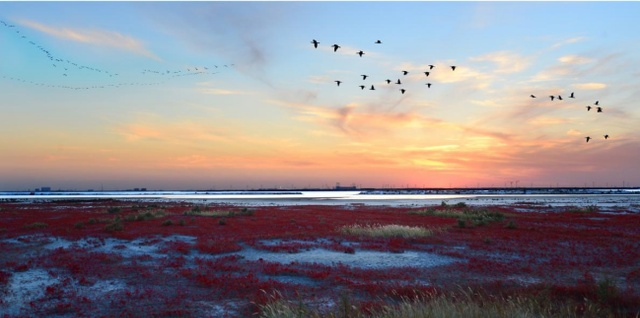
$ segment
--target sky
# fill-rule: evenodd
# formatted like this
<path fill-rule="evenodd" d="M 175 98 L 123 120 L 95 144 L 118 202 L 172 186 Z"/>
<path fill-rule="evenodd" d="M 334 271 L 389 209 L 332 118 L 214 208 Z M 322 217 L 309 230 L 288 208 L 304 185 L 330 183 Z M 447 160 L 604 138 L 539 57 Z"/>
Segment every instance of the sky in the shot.
<path fill-rule="evenodd" d="M 485 187 L 510 185 L 531 186 L 603 186 L 640 185 L 640 45 L 639 2 L 135 2 L 0 2 L 0 45 L 0 190 L 23 190 L 49 186 L 55 189 L 126 189 L 136 187 L 152 189 L 224 189 L 318 187 L 355 184 L 362 187 Z M 598 100 L 603 112 L 587 111 Z M 563 101 L 550 101 L 549 95 L 562 95 Z M 402 85 L 385 83 L 385 79 L 402 80 Z M 321 42 L 316 50 L 310 42 L 314 39 Z M 333 43 L 342 47 L 335 53 Z"/>

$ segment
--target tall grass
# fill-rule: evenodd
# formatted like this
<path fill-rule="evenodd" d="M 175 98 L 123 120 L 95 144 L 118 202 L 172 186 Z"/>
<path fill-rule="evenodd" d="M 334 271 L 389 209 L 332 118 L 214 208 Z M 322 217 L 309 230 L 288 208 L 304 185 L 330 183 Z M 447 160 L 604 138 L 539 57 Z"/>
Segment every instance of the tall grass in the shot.
<path fill-rule="evenodd" d="M 580 303 L 571 300 L 561 301 L 538 296 L 496 297 L 481 296 L 470 291 L 463 291 L 459 293 L 449 295 L 443 294 L 423 294 L 414 298 L 404 298 L 399 303 L 391 304 L 386 304 L 379 309 L 367 313 L 357 307 L 357 303 L 352 300 L 338 302 L 335 307 L 323 312 L 305 305 L 299 301 L 295 303 L 284 299 L 280 294 L 275 294 L 267 304 L 259 306 L 261 318 L 300 318 L 304 317 L 315 318 L 447 318 L 553 318 L 588 318 L 613 317 L 620 316 L 598 304 L 586 300 Z"/>
<path fill-rule="evenodd" d="M 424 237 L 428 237 L 435 234 L 433 230 L 422 227 L 398 225 L 359 225 L 355 225 L 345 226 L 340 229 L 340 232 L 346 235 L 359 236 L 365 236 L 382 238 L 399 237 L 405 238 Z"/>

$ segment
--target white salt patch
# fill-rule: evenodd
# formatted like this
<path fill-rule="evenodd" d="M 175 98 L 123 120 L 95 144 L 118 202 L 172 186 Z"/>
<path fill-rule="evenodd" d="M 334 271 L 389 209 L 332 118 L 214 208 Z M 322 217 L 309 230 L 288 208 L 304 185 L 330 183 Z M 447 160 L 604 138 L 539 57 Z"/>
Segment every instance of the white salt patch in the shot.
<path fill-rule="evenodd" d="M 327 266 L 333 266 L 339 264 L 353 267 L 362 268 L 374 269 L 396 267 L 431 267 L 450 264 L 462 260 L 451 257 L 424 252 L 410 251 L 399 253 L 359 250 L 354 254 L 350 254 L 322 249 L 314 249 L 293 254 L 289 253 L 277 253 L 261 251 L 246 247 L 236 254 L 243 256 L 248 260 L 256 261 L 260 259 L 271 262 L 275 262 L 283 264 L 288 264 L 293 262 L 316 263 Z"/>
<path fill-rule="evenodd" d="M 43 296 L 46 287 L 50 286 L 59 282 L 59 278 L 51 276 L 48 272 L 41 269 L 33 269 L 22 272 L 14 272 L 7 285 L 7 293 L 3 296 L 4 305 L 7 306 L 0 311 L 4 314 L 11 315 L 15 315 L 19 314 L 20 310 L 28 307 L 28 303 Z"/>

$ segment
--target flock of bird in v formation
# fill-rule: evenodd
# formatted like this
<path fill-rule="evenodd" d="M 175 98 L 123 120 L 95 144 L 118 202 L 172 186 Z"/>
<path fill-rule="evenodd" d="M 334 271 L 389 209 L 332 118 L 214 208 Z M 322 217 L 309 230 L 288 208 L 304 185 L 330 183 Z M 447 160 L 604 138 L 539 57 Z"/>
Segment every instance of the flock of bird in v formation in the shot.
<path fill-rule="evenodd" d="M 596 113 L 603 113 L 602 107 L 598 106 L 600 101 L 596 101 L 594 105 L 596 106 Z M 428 77 L 435 66 L 433 65 L 429 65 L 429 71 L 422 72 Z M 333 44 L 332 47 L 334 53 L 342 47 L 337 44 Z M 316 50 L 319 44 L 321 43 L 314 39 L 311 42 Z M 361 57 L 366 54 L 361 50 L 355 53 Z M 343 83 L 341 80 L 334 80 L 338 87 Z M 573 91 L 568 98 L 572 98 L 570 99 L 575 99 L 575 95 Z M 395 84 L 402 85 L 401 79 L 397 79 Z M 552 102 L 556 98 L 554 95 L 550 95 L 549 97 Z M 363 80 L 365 80 L 370 76 L 362 74 L 364 75 L 361 75 Z M 561 95 L 558 95 L 556 100 L 562 101 L 563 99 Z M 358 87 L 363 91 L 366 87 L 365 85 L 361 85 Z M 401 88 L 400 91 L 404 95 L 407 89 Z M 590 136 L 585 137 L 587 143 L 592 139 Z M 391 84 L 392 80 L 387 79 L 384 81 L 388 84 Z M 456 66 L 453 65 L 449 67 L 455 72 Z M 590 106 L 586 106 L 587 111 L 589 111 L 594 107 Z M 369 90 L 375 90 L 374 84 L 370 86 Z M 609 135 L 607 134 L 603 136 L 605 140 L 609 139 Z M 382 44 L 381 40 L 377 40 L 374 44 Z M 402 72 L 405 76 L 410 72 L 402 70 Z M 424 84 L 429 88 L 433 85 L 430 83 Z M 533 94 L 529 96 L 532 98 L 538 98 Z"/>
<path fill-rule="evenodd" d="M 114 77 L 119 78 L 120 74 L 99 68 L 80 64 L 70 60 L 56 57 L 46 48 L 31 40 L 17 29 L 16 25 L 9 24 L 4 21 L 0 21 L 0 24 L 6 29 L 12 31 L 23 40 L 27 41 L 32 46 L 38 49 L 51 62 L 51 66 L 57 69 L 63 78 L 74 76 L 72 71 L 76 70 L 89 71 L 107 76 L 110 78 Z M 119 82 L 111 84 L 88 86 L 75 86 L 56 84 L 49 84 L 3 75 L 3 78 L 17 82 L 33 84 L 37 86 L 77 90 L 100 89 L 111 87 L 116 88 L 130 86 L 146 86 L 157 85 L 165 83 L 164 81 L 150 82 Z M 140 73 L 144 75 L 149 74 L 161 75 L 161 79 L 167 79 L 176 77 L 213 74 L 219 74 L 208 67 L 191 67 L 184 70 L 166 70 L 162 71 L 143 69 Z M 226 65 L 213 65 L 214 69 L 228 68 L 234 64 Z"/>

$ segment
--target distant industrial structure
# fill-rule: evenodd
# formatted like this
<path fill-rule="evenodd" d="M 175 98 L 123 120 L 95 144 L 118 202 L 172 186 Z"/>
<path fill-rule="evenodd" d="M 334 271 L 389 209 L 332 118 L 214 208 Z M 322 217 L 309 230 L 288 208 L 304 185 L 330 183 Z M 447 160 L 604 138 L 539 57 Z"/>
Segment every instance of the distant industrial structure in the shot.
<path fill-rule="evenodd" d="M 350 186 L 341 186 L 339 182 L 336 182 L 335 190 L 356 190 L 357 188 L 355 184 L 355 183 Z"/>
<path fill-rule="evenodd" d="M 51 191 L 51 187 L 41 187 L 40 190 L 42 192 L 49 192 Z M 37 189 L 36 190 L 37 192 Z"/>

